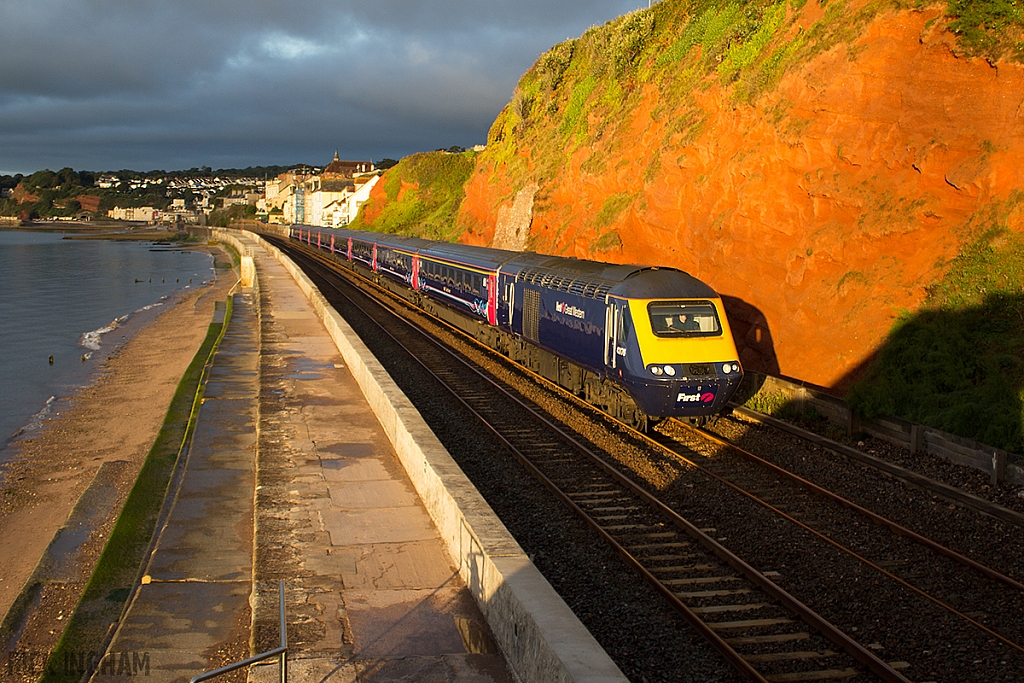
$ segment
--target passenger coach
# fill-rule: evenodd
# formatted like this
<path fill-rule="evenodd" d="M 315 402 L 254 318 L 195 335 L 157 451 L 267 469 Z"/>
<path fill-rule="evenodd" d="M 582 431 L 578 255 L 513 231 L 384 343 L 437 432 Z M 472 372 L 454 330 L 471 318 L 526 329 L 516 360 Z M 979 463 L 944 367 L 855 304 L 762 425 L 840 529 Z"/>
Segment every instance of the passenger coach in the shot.
<path fill-rule="evenodd" d="M 708 285 L 677 269 L 607 263 L 462 245 L 360 231 L 293 226 L 291 238 L 319 251 L 410 301 L 615 416 L 642 428 L 651 420 L 669 416 L 699 418 L 720 412 L 738 387 L 742 372 L 720 297 Z"/>

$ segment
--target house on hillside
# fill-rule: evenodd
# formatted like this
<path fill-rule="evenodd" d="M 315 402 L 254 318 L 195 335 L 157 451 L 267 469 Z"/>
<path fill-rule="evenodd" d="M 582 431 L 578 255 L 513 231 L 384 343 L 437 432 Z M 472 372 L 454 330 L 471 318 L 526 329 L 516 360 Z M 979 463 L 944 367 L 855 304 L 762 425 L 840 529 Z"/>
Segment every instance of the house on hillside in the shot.
<path fill-rule="evenodd" d="M 369 173 L 375 170 L 373 163 L 365 161 L 350 161 L 340 160 L 337 149 L 331 163 L 323 169 L 321 176 L 326 179 L 352 178 L 358 174 Z"/>
<path fill-rule="evenodd" d="M 161 210 L 153 207 L 134 207 L 122 208 L 116 206 L 107 213 L 108 217 L 114 220 L 120 220 L 146 222 L 152 222 L 161 220 Z"/>
<path fill-rule="evenodd" d="M 378 177 L 371 161 L 350 161 L 340 160 L 337 150 L 333 160 L 321 171 L 310 174 L 294 171 L 279 175 L 276 179 L 268 180 L 264 186 L 263 207 L 272 222 L 307 224 L 322 227 L 339 227 L 349 224 L 370 192 L 366 186 L 372 187 Z"/>

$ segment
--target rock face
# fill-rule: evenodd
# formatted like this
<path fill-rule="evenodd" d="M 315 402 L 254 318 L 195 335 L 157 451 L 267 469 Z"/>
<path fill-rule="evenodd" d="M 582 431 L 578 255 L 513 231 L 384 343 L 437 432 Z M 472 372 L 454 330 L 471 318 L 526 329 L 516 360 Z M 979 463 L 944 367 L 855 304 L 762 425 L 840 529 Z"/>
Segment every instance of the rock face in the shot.
<path fill-rule="evenodd" d="M 849 38 L 786 70 L 775 86 L 746 101 L 737 100 L 732 84 L 706 80 L 679 104 L 667 103 L 662 86 L 637 79 L 633 91 L 638 103 L 624 120 L 603 120 L 600 108 L 591 109 L 585 122 L 590 137 L 560 143 L 567 162 L 557 167 L 542 166 L 543 133 L 525 136 L 510 159 L 494 133 L 467 185 L 459 216 L 463 242 L 534 250 L 619 262 L 653 263 L 678 267 L 707 282 L 724 295 L 747 368 L 772 371 L 840 390 L 884 340 L 898 312 L 916 309 L 963 245 L 994 226 L 1022 230 L 1024 206 L 1017 207 L 1024 184 L 1024 69 L 1020 63 L 966 57 L 958 50 L 941 5 L 920 10 L 891 10 L 873 15 Z M 793 31 L 811 30 L 825 10 L 812 0 L 796 13 Z"/>

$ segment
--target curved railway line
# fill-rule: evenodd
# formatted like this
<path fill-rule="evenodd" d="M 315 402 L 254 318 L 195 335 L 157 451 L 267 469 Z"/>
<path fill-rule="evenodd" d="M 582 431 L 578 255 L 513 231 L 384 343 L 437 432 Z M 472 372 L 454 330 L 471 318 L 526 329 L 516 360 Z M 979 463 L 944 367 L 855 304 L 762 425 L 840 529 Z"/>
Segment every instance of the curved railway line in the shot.
<path fill-rule="evenodd" d="M 461 406 L 460 415 L 473 415 L 489 434 L 580 517 L 748 679 L 772 681 L 833 680 L 1016 680 L 1024 669 L 1024 586 L 1016 579 L 988 567 L 793 474 L 707 432 L 672 424 L 673 438 L 659 433 L 654 440 L 613 421 L 563 392 L 463 338 L 458 355 L 418 327 L 442 328 L 395 298 L 382 309 L 361 311 L 393 349 L 403 348 L 421 377 L 430 377 Z M 336 266 L 326 264 L 317 256 L 278 241 L 319 284 L 329 300 L 345 297 L 348 307 L 363 308 L 338 280 Z M 938 629 L 954 651 L 933 653 L 926 648 Z M 443 328 L 439 336 L 460 338 L 461 334 Z M 743 558 L 728 549 L 742 549 Z"/>

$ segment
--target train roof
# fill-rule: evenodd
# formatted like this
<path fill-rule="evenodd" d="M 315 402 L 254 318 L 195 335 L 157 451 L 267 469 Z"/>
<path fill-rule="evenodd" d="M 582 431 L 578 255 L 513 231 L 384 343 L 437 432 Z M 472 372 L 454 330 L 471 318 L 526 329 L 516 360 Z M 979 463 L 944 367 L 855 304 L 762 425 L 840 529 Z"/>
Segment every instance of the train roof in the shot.
<path fill-rule="evenodd" d="M 401 235 L 385 234 L 341 228 L 323 229 L 322 231 L 369 242 L 377 242 L 386 246 L 403 248 L 419 253 L 421 257 L 434 257 L 486 269 L 495 270 L 542 287 L 580 294 L 588 297 L 602 299 L 608 295 L 626 298 L 649 299 L 684 298 L 718 298 L 718 294 L 708 285 L 687 273 L 674 268 L 632 264 L 615 264 L 583 259 L 465 245 Z"/>
<path fill-rule="evenodd" d="M 469 265 L 495 270 L 510 260 L 520 255 L 519 252 L 438 241 L 432 243 L 421 251 L 421 256 L 434 257 L 446 259 Z"/>
<path fill-rule="evenodd" d="M 706 284 L 683 271 L 677 269 L 633 264 L 612 264 L 569 257 L 541 257 L 533 253 L 531 259 L 514 260 L 504 269 L 510 273 L 521 265 L 516 274 L 516 278 L 544 287 L 600 299 L 608 295 L 630 298 L 648 299 L 661 298 L 718 298 L 717 293 Z"/>
<path fill-rule="evenodd" d="M 611 290 L 611 294 L 628 298 L 648 299 L 681 298 L 719 298 L 717 292 L 707 284 L 685 272 L 674 268 L 647 267 L 633 273 Z"/>
<path fill-rule="evenodd" d="M 392 248 L 400 248 L 414 252 L 418 252 L 424 248 L 434 243 L 434 241 L 424 239 L 416 237 L 401 235 L 376 235 L 376 242 L 381 245 Z"/>

